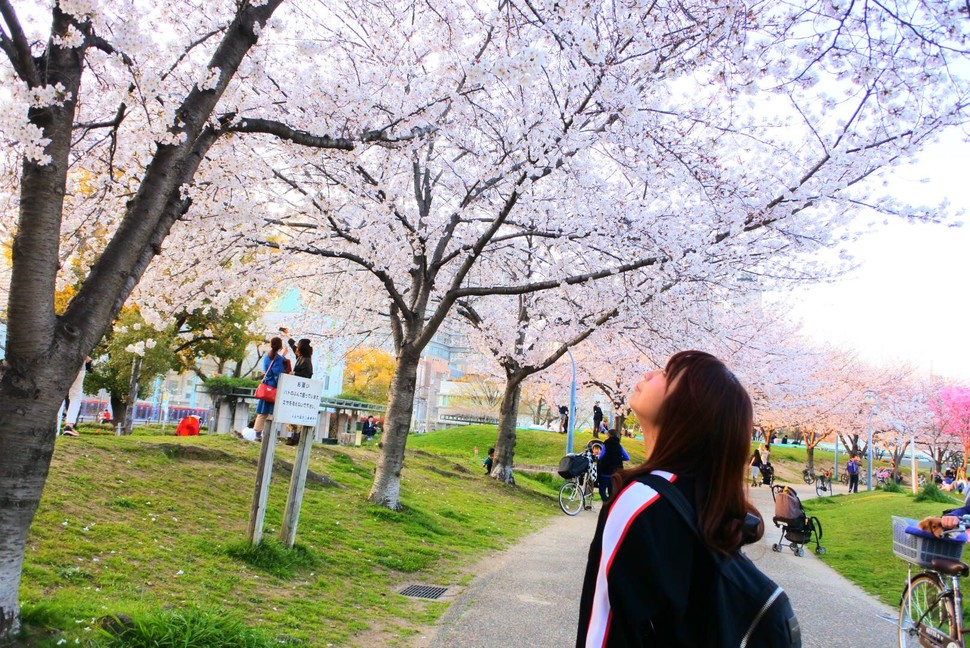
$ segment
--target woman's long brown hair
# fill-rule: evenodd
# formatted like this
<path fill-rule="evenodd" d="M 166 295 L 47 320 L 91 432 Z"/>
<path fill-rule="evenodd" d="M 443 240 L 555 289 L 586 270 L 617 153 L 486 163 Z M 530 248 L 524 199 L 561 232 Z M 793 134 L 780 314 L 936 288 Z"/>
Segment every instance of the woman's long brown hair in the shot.
<path fill-rule="evenodd" d="M 282 350 L 283 344 L 282 339 L 278 337 L 272 337 L 270 343 L 271 343 L 271 347 L 268 355 L 271 361 L 275 359 L 276 355 Z"/>
<path fill-rule="evenodd" d="M 652 453 L 642 465 L 615 474 L 613 492 L 619 493 L 626 484 L 654 470 L 666 470 L 695 480 L 695 506 L 699 531 L 704 542 L 712 549 L 727 554 L 744 544 L 759 540 L 763 533 L 763 523 L 755 530 L 743 531 L 745 513 L 760 515 L 746 497 L 744 482 L 753 429 L 752 408 L 750 397 L 732 372 L 714 355 L 698 351 L 684 351 L 673 355 L 668 362 L 665 371 L 668 390 L 658 414 L 658 434 Z"/>

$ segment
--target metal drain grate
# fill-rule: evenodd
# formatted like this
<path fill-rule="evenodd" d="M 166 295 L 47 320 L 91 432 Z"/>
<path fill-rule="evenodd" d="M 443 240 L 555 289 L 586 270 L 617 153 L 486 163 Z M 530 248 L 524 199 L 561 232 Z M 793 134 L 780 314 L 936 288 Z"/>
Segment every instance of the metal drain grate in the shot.
<path fill-rule="evenodd" d="M 444 587 L 423 585 L 411 585 L 398 592 L 405 596 L 416 598 L 433 599 L 438 599 L 447 592 L 448 588 Z"/>

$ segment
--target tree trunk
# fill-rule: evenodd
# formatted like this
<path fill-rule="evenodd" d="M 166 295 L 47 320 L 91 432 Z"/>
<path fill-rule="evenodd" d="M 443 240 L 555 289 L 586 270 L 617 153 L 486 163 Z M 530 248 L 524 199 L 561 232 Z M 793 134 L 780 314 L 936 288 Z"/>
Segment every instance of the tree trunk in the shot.
<path fill-rule="evenodd" d="M 520 399 L 523 376 L 518 374 L 514 374 L 508 377 L 500 407 L 499 421 L 495 455 L 491 476 L 500 481 L 510 484 L 514 484 L 513 465 L 514 450 L 516 441 L 516 430 L 517 416 Z"/>
<path fill-rule="evenodd" d="M 127 401 L 128 405 L 125 416 L 122 420 L 123 424 L 122 435 L 131 435 L 133 426 L 133 417 L 136 409 L 138 392 L 140 379 L 142 358 L 136 356 L 133 362 Z"/>
<path fill-rule="evenodd" d="M 810 446 L 806 445 L 806 458 L 807 466 L 810 471 L 814 471 L 814 446 Z"/>
<path fill-rule="evenodd" d="M 118 423 L 126 420 L 128 407 L 127 399 L 122 398 L 114 394 L 110 395 L 112 421 L 112 425 L 116 427 Z"/>
<path fill-rule="evenodd" d="M 400 483 L 406 444 L 411 420 L 416 389 L 416 377 L 421 352 L 412 348 L 407 348 L 399 354 L 389 390 L 389 398 L 381 441 L 382 451 L 376 467 L 374 483 L 369 495 L 370 502 L 395 510 L 400 510 Z"/>
<path fill-rule="evenodd" d="M 72 381 L 70 369 L 59 366 L 64 356 L 56 356 L 53 360 L 49 357 L 41 358 L 28 368 L 10 366 L 0 380 L 0 421 L 4 434 L 0 434 L 0 641 L 16 633 L 19 627 L 19 590 L 28 531 L 39 502 L 48 472 L 55 441 L 53 424 L 60 404 L 56 397 L 37 398 L 36 393 L 52 395 L 65 393 Z M 79 369 L 81 361 L 80 356 L 76 364 Z M 45 373 L 44 366 L 52 367 Z"/>

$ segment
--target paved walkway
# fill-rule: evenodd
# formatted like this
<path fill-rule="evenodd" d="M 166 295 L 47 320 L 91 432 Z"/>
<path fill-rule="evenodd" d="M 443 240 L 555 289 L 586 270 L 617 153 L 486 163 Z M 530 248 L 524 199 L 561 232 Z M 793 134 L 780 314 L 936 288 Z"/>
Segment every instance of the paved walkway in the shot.
<path fill-rule="evenodd" d="M 565 647 L 574 645 L 579 601 L 588 549 L 596 524 L 597 502 L 592 513 L 583 511 L 576 517 L 558 516 L 546 527 L 504 552 L 488 559 L 476 568 L 477 577 L 444 614 L 430 645 L 434 648 L 507 646 L 513 648 Z M 816 558 L 808 548 L 804 557 L 795 557 L 789 549 L 782 553 L 773 552 L 770 545 L 778 540 L 780 533 L 770 522 L 774 507 L 768 488 L 752 489 L 752 497 L 768 524 L 762 542 L 746 548 L 747 555 L 784 588 L 791 599 L 803 631 L 804 648 L 861 647 L 896 646 L 895 625 L 883 617 L 895 618 L 895 610 L 875 600 Z M 808 488 L 795 489 L 807 498 Z"/>

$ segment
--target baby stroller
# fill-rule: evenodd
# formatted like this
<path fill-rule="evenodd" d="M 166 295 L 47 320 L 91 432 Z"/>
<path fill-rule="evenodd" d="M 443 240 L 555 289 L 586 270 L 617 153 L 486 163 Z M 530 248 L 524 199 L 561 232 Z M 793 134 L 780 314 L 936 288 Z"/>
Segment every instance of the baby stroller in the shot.
<path fill-rule="evenodd" d="M 812 541 L 816 544 L 815 553 L 821 555 L 825 553 L 825 548 L 819 544 L 823 534 L 821 522 L 817 517 L 810 517 L 806 515 L 801 502 L 794 490 L 787 486 L 772 486 L 772 493 L 775 503 L 775 513 L 773 520 L 776 527 L 781 527 L 781 537 L 778 542 L 772 545 L 772 549 L 776 552 L 782 552 L 784 547 L 783 541 L 787 541 L 789 548 L 798 556 L 804 556 L 804 546 Z"/>
<path fill-rule="evenodd" d="M 763 484 L 772 487 L 774 483 L 774 470 L 769 461 L 761 465 L 759 469 L 761 480 Z"/>

